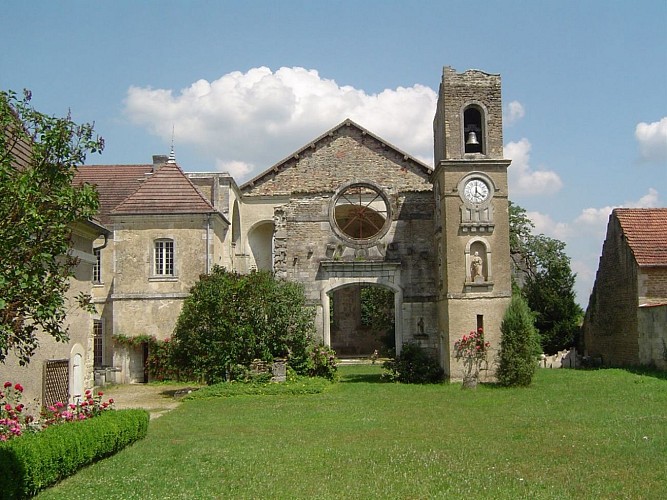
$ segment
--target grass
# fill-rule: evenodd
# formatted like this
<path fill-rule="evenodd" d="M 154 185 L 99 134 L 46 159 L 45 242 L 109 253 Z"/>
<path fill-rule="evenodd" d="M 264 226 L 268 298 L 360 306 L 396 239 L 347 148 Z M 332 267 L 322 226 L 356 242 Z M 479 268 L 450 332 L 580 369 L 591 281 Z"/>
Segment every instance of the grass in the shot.
<path fill-rule="evenodd" d="M 94 465 L 41 494 L 39 498 L 195 499 L 220 498 L 659 498 L 667 498 L 667 379 L 650 374 L 616 370 L 581 371 L 565 370 L 540 370 L 530 389 L 504 389 L 484 384 L 475 391 L 462 391 L 459 385 L 412 386 L 379 382 L 379 365 L 341 367 L 342 381 L 315 395 L 248 395 L 194 399 L 150 424 L 148 437 L 120 453 Z"/>

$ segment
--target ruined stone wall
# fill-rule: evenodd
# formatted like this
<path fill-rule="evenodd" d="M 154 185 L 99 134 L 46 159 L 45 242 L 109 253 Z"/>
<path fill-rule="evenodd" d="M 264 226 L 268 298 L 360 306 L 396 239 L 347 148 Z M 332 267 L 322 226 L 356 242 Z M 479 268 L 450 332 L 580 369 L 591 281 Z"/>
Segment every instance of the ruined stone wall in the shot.
<path fill-rule="evenodd" d="M 334 193 L 343 183 L 357 179 L 370 179 L 382 186 L 391 186 L 396 192 L 417 191 L 431 191 L 431 185 L 426 171 L 415 175 L 420 169 L 413 160 L 379 141 L 353 126 L 345 126 L 286 161 L 252 186 L 248 186 L 244 191 L 245 197 L 272 196 L 288 196 L 298 193 Z"/>
<path fill-rule="evenodd" d="M 611 217 L 608 225 L 606 238 L 604 243 L 594 286 L 590 299 L 583 327 L 584 331 L 585 354 L 596 357 L 601 356 L 604 364 L 610 366 L 635 365 L 639 363 L 638 342 L 638 269 L 633 255 L 624 239 L 620 225 L 615 217 Z"/>
<path fill-rule="evenodd" d="M 271 207 L 274 226 L 274 262 L 277 276 L 303 283 L 308 302 L 317 308 L 317 322 L 320 335 L 324 335 L 323 293 L 355 281 L 370 283 L 384 282 L 401 290 L 400 326 L 407 340 L 421 328 L 421 339 L 430 347 L 437 348 L 437 330 L 435 306 L 435 260 L 433 240 L 434 202 L 428 169 L 353 125 L 341 127 L 298 153 L 265 176 L 244 187 L 244 214 L 246 221 L 267 221 L 267 209 Z M 392 220 L 386 233 L 368 245 L 354 245 L 340 237 L 332 227 L 331 213 L 334 194 L 343 186 L 354 181 L 367 181 L 378 187 L 386 196 L 391 208 Z M 322 265 L 327 262 L 336 262 L 342 266 L 333 274 Z M 363 264 L 392 262 L 392 269 Z"/>

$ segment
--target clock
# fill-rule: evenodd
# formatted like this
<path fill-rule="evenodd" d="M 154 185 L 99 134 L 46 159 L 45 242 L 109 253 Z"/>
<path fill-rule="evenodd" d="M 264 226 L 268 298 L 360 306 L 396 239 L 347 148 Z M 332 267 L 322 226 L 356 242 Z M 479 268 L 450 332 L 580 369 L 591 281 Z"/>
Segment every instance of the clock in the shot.
<path fill-rule="evenodd" d="M 472 203 L 478 204 L 488 200 L 490 193 L 488 185 L 482 179 L 474 178 L 465 183 L 463 194 L 465 199 Z"/>

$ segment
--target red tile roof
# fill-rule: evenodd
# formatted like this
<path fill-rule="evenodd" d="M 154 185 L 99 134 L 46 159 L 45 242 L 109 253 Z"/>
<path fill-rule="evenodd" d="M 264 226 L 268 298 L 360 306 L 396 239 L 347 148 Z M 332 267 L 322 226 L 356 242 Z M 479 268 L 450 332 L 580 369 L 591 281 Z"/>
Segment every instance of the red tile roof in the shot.
<path fill-rule="evenodd" d="M 612 213 L 618 220 L 629 246 L 632 251 L 639 266 L 667 266 L 667 208 L 616 208 Z"/>
<path fill-rule="evenodd" d="M 153 169 L 153 165 L 149 164 L 141 165 L 105 165 L 79 166 L 73 183 L 88 183 L 96 186 L 99 194 L 100 208 L 99 217 L 102 222 L 106 223 L 110 221 L 109 214 L 130 195 L 135 192 Z"/>
<path fill-rule="evenodd" d="M 176 164 L 164 164 L 159 166 L 155 172 L 146 177 L 145 181 L 141 183 L 136 191 L 131 194 L 111 211 L 111 215 L 181 214 L 204 213 L 212 213 L 217 212 L 212 205 L 192 183 Z"/>

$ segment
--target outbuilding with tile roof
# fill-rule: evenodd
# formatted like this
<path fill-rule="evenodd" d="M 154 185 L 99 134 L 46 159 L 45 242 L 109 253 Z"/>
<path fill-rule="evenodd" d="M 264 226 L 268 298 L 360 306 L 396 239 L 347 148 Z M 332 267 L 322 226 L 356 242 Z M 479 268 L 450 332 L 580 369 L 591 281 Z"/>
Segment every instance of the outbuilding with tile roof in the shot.
<path fill-rule="evenodd" d="M 583 337 L 586 356 L 599 359 L 604 366 L 629 366 L 646 365 L 667 369 L 667 208 L 616 208 L 611 213 L 594 286 L 592 291 L 583 326 Z"/>

